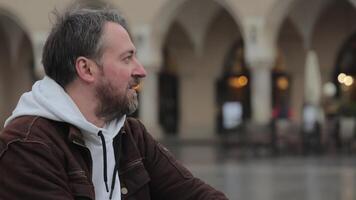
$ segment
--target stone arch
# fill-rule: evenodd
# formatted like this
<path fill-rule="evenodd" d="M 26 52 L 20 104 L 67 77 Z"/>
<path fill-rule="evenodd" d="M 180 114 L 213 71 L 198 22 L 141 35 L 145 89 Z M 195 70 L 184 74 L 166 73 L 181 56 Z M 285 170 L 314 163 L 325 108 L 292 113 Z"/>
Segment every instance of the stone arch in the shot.
<path fill-rule="evenodd" d="M 2 124 L 7 116 L 10 114 L 21 94 L 26 91 L 29 90 L 34 80 L 34 59 L 32 43 L 26 30 L 17 17 L 4 9 L 0 9 L 0 43 L 4 44 L 0 46 L 0 117 L 0 123 Z"/>
<path fill-rule="evenodd" d="M 271 38 L 273 41 L 277 41 L 280 30 L 282 25 L 284 21 L 288 18 L 295 23 L 297 29 L 301 34 L 303 36 L 304 42 L 309 42 L 310 38 L 307 37 L 311 37 L 316 20 L 320 14 L 321 11 L 329 4 L 334 0 L 316 0 L 311 2 L 306 0 L 276 0 L 274 4 L 272 4 L 272 8 L 269 12 L 266 17 L 266 28 L 267 28 Z"/>
<path fill-rule="evenodd" d="M 151 25 L 152 29 L 151 36 L 152 41 L 153 39 L 153 44 L 155 44 L 155 49 L 161 49 L 164 43 L 164 39 L 168 32 L 170 26 L 176 19 L 179 13 L 185 5 L 195 1 L 200 1 L 198 0 L 177 0 L 173 1 L 167 1 L 159 10 L 161 11 L 156 14 Z M 227 11 L 231 15 L 238 27 L 242 27 L 241 17 L 236 12 L 232 10 L 230 5 L 228 1 L 224 0 L 211 0 L 209 1 L 204 1 L 205 4 L 207 2 L 215 4 L 218 7 L 220 7 Z M 188 34 L 188 37 L 192 38 L 192 34 Z M 189 31 L 186 32 L 189 33 Z"/>
<path fill-rule="evenodd" d="M 172 65 L 168 66 L 163 66 L 162 64 L 162 67 L 171 67 L 167 70 L 173 71 L 178 74 L 185 74 L 186 69 L 184 67 L 184 61 L 180 63 L 183 58 L 189 56 L 193 57 L 194 55 L 194 49 L 192 41 L 189 35 L 184 27 L 178 21 L 174 21 L 170 26 L 168 30 L 167 34 L 163 41 L 165 41 L 163 43 L 162 50 L 168 50 L 171 58 L 172 56 L 174 61 L 173 61 Z"/>
<path fill-rule="evenodd" d="M 267 28 L 271 38 L 274 41 L 276 41 L 279 33 L 280 28 L 282 25 L 288 14 L 292 7 L 296 4 L 297 0 L 277 0 L 270 6 L 272 7 L 267 14 L 266 19 L 266 28 Z"/>
<path fill-rule="evenodd" d="M 346 1 L 334 1 L 326 7 L 320 15 L 318 20 L 315 26 L 313 34 L 312 47 L 318 52 L 320 60 L 320 66 L 322 74 L 322 80 L 324 83 L 332 80 L 332 76 L 335 62 L 336 62 L 338 53 L 340 50 L 340 48 L 343 44 L 352 34 L 356 32 L 356 26 L 353 21 L 356 16 L 356 9 L 354 5 L 349 2 L 350 1 L 344 0 Z"/>
<path fill-rule="evenodd" d="M 12 11 L 12 10 L 5 7 L 1 7 L 0 5 L 0 16 L 3 18 L 5 18 L 18 26 L 18 28 L 22 30 L 27 34 L 28 34 L 30 29 L 29 28 L 26 24 L 23 23 L 24 20 L 19 17 L 15 11 Z"/>
<path fill-rule="evenodd" d="M 299 1 L 291 0 L 285 1 L 276 1 L 274 7 L 267 18 L 267 26 L 270 30 L 273 36 L 274 40 L 280 43 L 280 35 L 287 23 L 294 26 L 294 32 L 300 34 L 297 49 L 301 52 L 293 55 L 297 55 L 301 58 L 295 60 L 305 60 L 305 51 L 311 49 L 316 51 L 319 59 L 320 69 L 322 77 L 322 83 L 330 81 L 332 72 L 336 57 L 337 49 L 349 34 L 355 31 L 356 27 L 350 20 L 356 17 L 356 12 L 350 10 L 355 10 L 350 1 L 346 0 L 342 1 L 328 0 L 318 0 L 311 2 L 304 0 Z M 297 82 L 303 83 L 304 74 L 305 76 L 304 68 L 293 72 L 293 76 L 299 77 Z M 292 63 L 296 68 L 298 62 L 286 61 Z M 303 68 L 305 63 L 299 61 L 300 66 Z M 300 107 L 301 103 L 299 98 L 297 105 Z M 300 118 L 300 114 L 297 113 L 297 118 Z M 311 9 L 308 13 L 305 9 Z M 299 89 L 303 90 L 305 88 L 302 87 Z M 297 81 L 293 79 L 294 84 Z M 308 18 L 308 22 L 304 20 Z"/>
<path fill-rule="evenodd" d="M 200 70 L 213 80 L 207 90 L 210 97 L 210 108 L 214 108 L 215 112 L 210 113 L 215 117 L 209 121 L 215 125 L 215 130 L 219 133 L 236 130 L 230 127 L 230 128 L 225 127 L 223 122 L 227 122 L 224 117 L 223 106 L 228 102 L 233 102 L 242 106 L 242 115 L 244 120 L 249 119 L 250 103 L 250 92 L 249 85 L 246 87 L 236 88 L 228 84 L 229 80 L 234 79 L 236 80 L 238 77 L 243 75 L 248 77 L 248 71 L 244 61 L 243 34 L 241 31 L 241 27 L 238 27 L 230 13 L 224 9 L 220 9 L 211 21 L 205 35 L 204 47 L 205 51 L 202 57 L 202 64 L 199 66 L 204 66 Z M 236 121 L 242 122 L 242 118 Z M 241 51 L 241 54 L 236 52 Z"/>
<path fill-rule="evenodd" d="M 184 37 L 184 41 L 176 42 L 180 44 L 180 52 L 176 52 L 180 57 L 177 62 L 179 85 L 179 107 L 181 118 L 180 127 L 179 125 L 180 132 L 185 133 L 180 137 L 191 137 L 190 135 L 199 136 L 199 133 L 205 133 L 205 137 L 214 133 L 215 124 L 214 85 L 214 81 L 217 75 L 212 71 L 223 66 L 222 61 L 229 46 L 230 45 L 226 44 L 219 63 L 213 66 L 214 59 L 206 55 L 208 52 L 206 49 L 211 47 L 211 42 L 207 47 L 207 38 L 209 38 L 209 31 L 212 31 L 211 25 L 221 13 L 228 19 L 228 23 L 234 27 L 233 32 L 240 32 L 240 27 L 236 21 L 236 15 L 231 14 L 229 6 L 223 2 L 211 0 L 211 1 L 200 0 L 180 1 L 169 2 L 168 8 L 162 8 L 163 14 L 159 14 L 159 20 L 155 22 L 152 36 L 162 41 L 156 41 L 158 52 L 164 47 L 166 39 L 172 35 L 168 34 L 172 27 L 179 27 L 179 31 Z M 194 9 L 199 9 L 200 12 L 194 12 Z M 200 91 L 198 97 L 196 91 Z M 238 35 L 242 38 L 242 33 Z M 205 7 L 201 8 L 202 3 Z"/>
<path fill-rule="evenodd" d="M 239 41 L 243 41 L 243 34 L 240 27 L 236 24 L 234 22 L 233 18 L 230 13 L 223 9 L 221 9 L 214 17 L 211 21 L 205 35 L 204 42 L 205 55 L 213 54 L 217 54 L 213 65 L 217 66 L 222 65 L 226 56 L 228 52 L 235 43 Z M 222 69 L 216 67 L 216 71 L 211 74 L 215 74 L 217 76 L 222 74 Z"/>
<path fill-rule="evenodd" d="M 191 41 L 184 28 L 179 22 L 175 21 L 170 27 L 164 42 L 162 50 L 162 62 L 161 69 L 159 73 L 159 112 L 159 122 L 165 133 L 170 134 L 178 134 L 182 128 L 181 127 L 181 116 L 183 104 L 185 99 L 181 93 L 181 88 L 185 81 L 185 77 L 189 76 L 191 63 L 195 61 L 195 58 Z"/>

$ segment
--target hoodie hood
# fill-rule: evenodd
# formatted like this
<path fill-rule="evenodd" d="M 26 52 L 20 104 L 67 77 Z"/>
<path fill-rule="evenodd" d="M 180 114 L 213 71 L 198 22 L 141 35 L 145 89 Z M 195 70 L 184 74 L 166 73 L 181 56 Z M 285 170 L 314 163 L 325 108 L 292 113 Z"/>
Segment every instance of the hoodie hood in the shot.
<path fill-rule="evenodd" d="M 26 115 L 34 115 L 39 116 L 56 121 L 65 122 L 72 124 L 86 133 L 94 134 L 95 137 L 90 139 L 98 140 L 97 133 L 102 130 L 105 136 L 109 136 L 109 138 L 113 138 L 119 131 L 123 125 L 126 116 L 119 120 L 115 120 L 105 125 L 102 129 L 87 121 L 69 95 L 65 92 L 63 88 L 52 79 L 46 76 L 42 80 L 35 82 L 31 91 L 23 94 L 11 116 L 5 121 L 5 127 L 15 118 Z"/>

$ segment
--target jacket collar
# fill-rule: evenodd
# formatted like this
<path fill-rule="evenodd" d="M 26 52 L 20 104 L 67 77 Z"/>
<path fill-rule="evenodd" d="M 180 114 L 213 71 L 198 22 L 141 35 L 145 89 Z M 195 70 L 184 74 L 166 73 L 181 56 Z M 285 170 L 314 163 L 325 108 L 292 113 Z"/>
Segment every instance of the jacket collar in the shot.
<path fill-rule="evenodd" d="M 74 143 L 78 144 L 82 146 L 85 146 L 85 141 L 84 143 L 83 135 L 79 129 L 73 126 L 69 126 L 69 132 L 68 137 L 69 141 L 73 142 Z"/>

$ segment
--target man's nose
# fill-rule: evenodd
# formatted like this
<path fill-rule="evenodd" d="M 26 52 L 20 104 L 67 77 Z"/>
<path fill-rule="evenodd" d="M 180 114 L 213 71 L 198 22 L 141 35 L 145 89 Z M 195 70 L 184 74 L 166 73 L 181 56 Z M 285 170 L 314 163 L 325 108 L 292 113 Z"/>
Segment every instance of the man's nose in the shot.
<path fill-rule="evenodd" d="M 143 65 L 137 60 L 135 61 L 137 62 L 136 65 L 133 75 L 138 77 L 142 78 L 146 77 L 147 73 L 146 70 L 145 70 Z"/>

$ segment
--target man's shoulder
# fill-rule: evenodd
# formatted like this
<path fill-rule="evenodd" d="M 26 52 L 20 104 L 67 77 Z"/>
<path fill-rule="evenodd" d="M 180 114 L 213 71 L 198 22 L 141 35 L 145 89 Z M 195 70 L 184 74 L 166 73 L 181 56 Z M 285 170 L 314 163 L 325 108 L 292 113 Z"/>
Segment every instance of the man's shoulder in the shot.
<path fill-rule="evenodd" d="M 145 127 L 141 121 L 135 118 L 129 117 L 128 117 L 125 122 L 124 127 L 124 134 L 127 134 L 131 136 L 135 141 L 139 143 L 143 141 L 147 140 L 147 138 L 151 138 Z"/>
<path fill-rule="evenodd" d="M 135 118 L 131 117 L 127 117 L 125 122 L 124 127 L 125 132 L 133 135 L 142 134 L 147 131 L 145 129 L 145 128 L 141 121 Z"/>
<path fill-rule="evenodd" d="M 127 127 L 134 128 L 144 128 L 142 122 L 139 120 L 135 118 L 131 117 L 127 117 L 124 125 L 127 129 Z"/>
<path fill-rule="evenodd" d="M 59 127 L 59 122 L 55 122 L 51 120 L 42 117 L 36 116 L 22 116 L 12 120 L 1 132 L 0 136 L 0 140 L 1 146 L 6 146 L 11 143 L 19 141 L 23 142 L 44 141 L 51 139 L 51 135 L 58 135 Z"/>
<path fill-rule="evenodd" d="M 37 129 L 46 130 L 55 128 L 56 124 L 53 120 L 47 119 L 39 116 L 35 116 L 27 115 L 25 116 L 21 116 L 14 119 L 10 122 L 8 124 L 3 130 L 2 132 L 5 134 L 9 132 L 15 131 L 20 133 L 24 133 L 25 135 L 30 133 L 35 129 Z"/>

